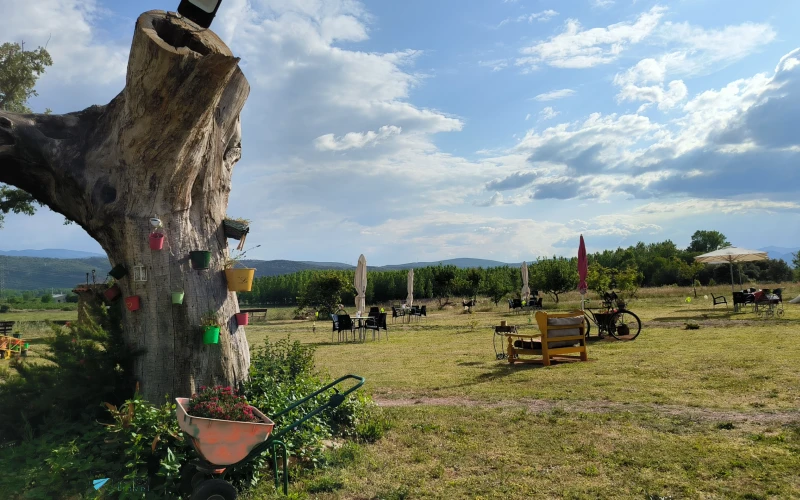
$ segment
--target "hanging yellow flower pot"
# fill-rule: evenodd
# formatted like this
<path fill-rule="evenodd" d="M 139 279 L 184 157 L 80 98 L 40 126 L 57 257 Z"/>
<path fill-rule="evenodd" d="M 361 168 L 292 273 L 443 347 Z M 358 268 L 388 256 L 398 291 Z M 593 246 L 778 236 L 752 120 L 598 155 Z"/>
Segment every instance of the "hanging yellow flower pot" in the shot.
<path fill-rule="evenodd" d="M 238 292 L 247 292 L 251 291 L 256 268 L 238 268 L 240 269 L 231 268 L 229 269 L 225 269 L 225 273 L 227 281 L 227 286 L 229 291 Z"/>

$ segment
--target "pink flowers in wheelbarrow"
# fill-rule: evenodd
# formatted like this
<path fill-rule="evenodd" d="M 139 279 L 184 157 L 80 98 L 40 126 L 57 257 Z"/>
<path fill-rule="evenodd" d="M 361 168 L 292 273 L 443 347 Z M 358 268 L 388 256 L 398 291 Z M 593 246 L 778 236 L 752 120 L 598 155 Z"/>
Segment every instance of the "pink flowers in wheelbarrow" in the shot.
<path fill-rule="evenodd" d="M 177 398 L 177 415 L 180 428 L 191 437 L 196 448 L 210 463 L 221 465 L 231 465 L 243 460 L 254 447 L 266 441 L 273 429 L 274 423 L 257 409 L 249 405 L 244 397 L 237 395 L 231 387 L 218 386 L 211 388 L 202 386 L 199 393 L 195 394 L 190 398 Z"/>

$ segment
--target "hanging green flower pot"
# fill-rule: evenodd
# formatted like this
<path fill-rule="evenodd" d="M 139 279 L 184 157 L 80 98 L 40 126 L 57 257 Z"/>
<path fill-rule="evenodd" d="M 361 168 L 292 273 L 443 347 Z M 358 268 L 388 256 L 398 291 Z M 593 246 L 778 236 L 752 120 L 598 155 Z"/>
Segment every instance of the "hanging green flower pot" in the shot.
<path fill-rule="evenodd" d="M 122 278 L 127 275 L 128 271 L 122 264 L 118 264 L 107 273 L 115 279 L 118 280 Z"/>
<path fill-rule="evenodd" d="M 178 291 L 180 292 L 173 292 L 171 293 L 172 299 L 172 304 L 178 305 L 182 304 L 184 299 L 184 295 L 185 295 L 183 291 Z"/>
<path fill-rule="evenodd" d="M 218 326 L 204 326 L 203 341 L 204 344 L 219 344 L 220 327 Z"/>
<path fill-rule="evenodd" d="M 208 269 L 210 265 L 211 255 L 211 251 L 190 251 L 190 260 L 192 268 L 196 270 L 203 270 Z"/>

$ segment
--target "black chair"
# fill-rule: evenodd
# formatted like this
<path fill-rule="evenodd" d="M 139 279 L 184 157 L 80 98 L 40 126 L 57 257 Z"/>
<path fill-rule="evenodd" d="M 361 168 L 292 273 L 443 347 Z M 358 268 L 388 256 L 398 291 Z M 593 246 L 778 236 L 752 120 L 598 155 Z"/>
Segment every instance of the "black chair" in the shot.
<path fill-rule="evenodd" d="M 375 340 L 375 334 L 377 333 L 380 339 L 380 331 L 381 327 L 384 331 L 388 341 L 387 317 L 387 313 L 380 313 L 376 316 L 370 316 L 367 320 L 365 324 L 366 329 L 372 330 L 373 334 L 373 340 Z"/>
<path fill-rule="evenodd" d="M 782 303 L 782 288 L 778 288 L 773 291 L 772 294 L 776 296 L 779 303 Z"/>
<path fill-rule="evenodd" d="M 342 332 L 346 341 L 347 337 L 347 332 L 352 332 L 355 340 L 354 324 L 351 318 L 348 314 L 338 314 L 338 323 L 334 325 L 336 329 L 339 333 L 339 338 L 341 342 L 342 336 Z"/>
<path fill-rule="evenodd" d="M 376 306 L 372 306 L 374 307 L 370 307 L 370 309 L 368 313 L 368 316 L 378 316 L 380 313 L 380 308 Z"/>
<path fill-rule="evenodd" d="M 396 318 L 401 318 L 402 323 L 402 319 L 405 315 L 405 310 L 401 308 L 398 308 L 394 306 L 392 306 L 392 316 L 393 324 Z"/>
<path fill-rule="evenodd" d="M 723 296 L 715 296 L 712 292 L 711 294 L 713 301 L 713 307 L 715 307 L 720 304 L 725 304 L 727 309 L 728 305 L 726 298 Z"/>
<path fill-rule="evenodd" d="M 427 307 L 426 305 L 422 305 L 418 311 L 418 315 L 420 318 L 423 317 L 427 317 Z"/>

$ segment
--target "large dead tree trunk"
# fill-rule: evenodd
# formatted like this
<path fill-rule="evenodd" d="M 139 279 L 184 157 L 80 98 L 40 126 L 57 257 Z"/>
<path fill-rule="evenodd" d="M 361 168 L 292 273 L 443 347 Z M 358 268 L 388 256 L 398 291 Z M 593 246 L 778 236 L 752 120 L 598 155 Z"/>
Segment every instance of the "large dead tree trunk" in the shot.
<path fill-rule="evenodd" d="M 136 363 L 136 376 L 146 399 L 159 402 L 166 395 L 188 395 L 200 385 L 220 384 L 233 385 L 246 378 L 249 366 L 249 347 L 243 330 L 232 317 L 238 310 L 236 294 L 227 291 L 222 265 L 228 251 L 222 227 L 230 190 L 232 168 L 241 155 L 239 115 L 250 88 L 229 48 L 211 31 L 200 31 L 181 20 L 160 10 L 141 14 L 136 24 L 128 66 L 125 89 L 108 104 L 65 115 L 22 115 L 0 112 L 0 181 L 28 191 L 37 199 L 81 226 L 104 247 L 113 265 L 124 264 L 129 270 L 141 263 L 148 270 L 148 281 L 136 284 L 130 274 L 119 282 L 124 295 L 141 295 L 141 310 L 124 313 L 125 336 L 130 345 L 147 349 Z M 199 318 L 209 310 L 215 312 L 223 326 L 219 345 L 203 345 Z M 163 251 L 151 251 L 148 245 L 149 219 L 156 214 L 164 221 L 166 239 Z M 191 270 L 187 256 L 192 249 L 212 251 L 211 269 L 204 271 Z M 170 291 L 185 290 L 184 305 L 171 305 Z"/>

